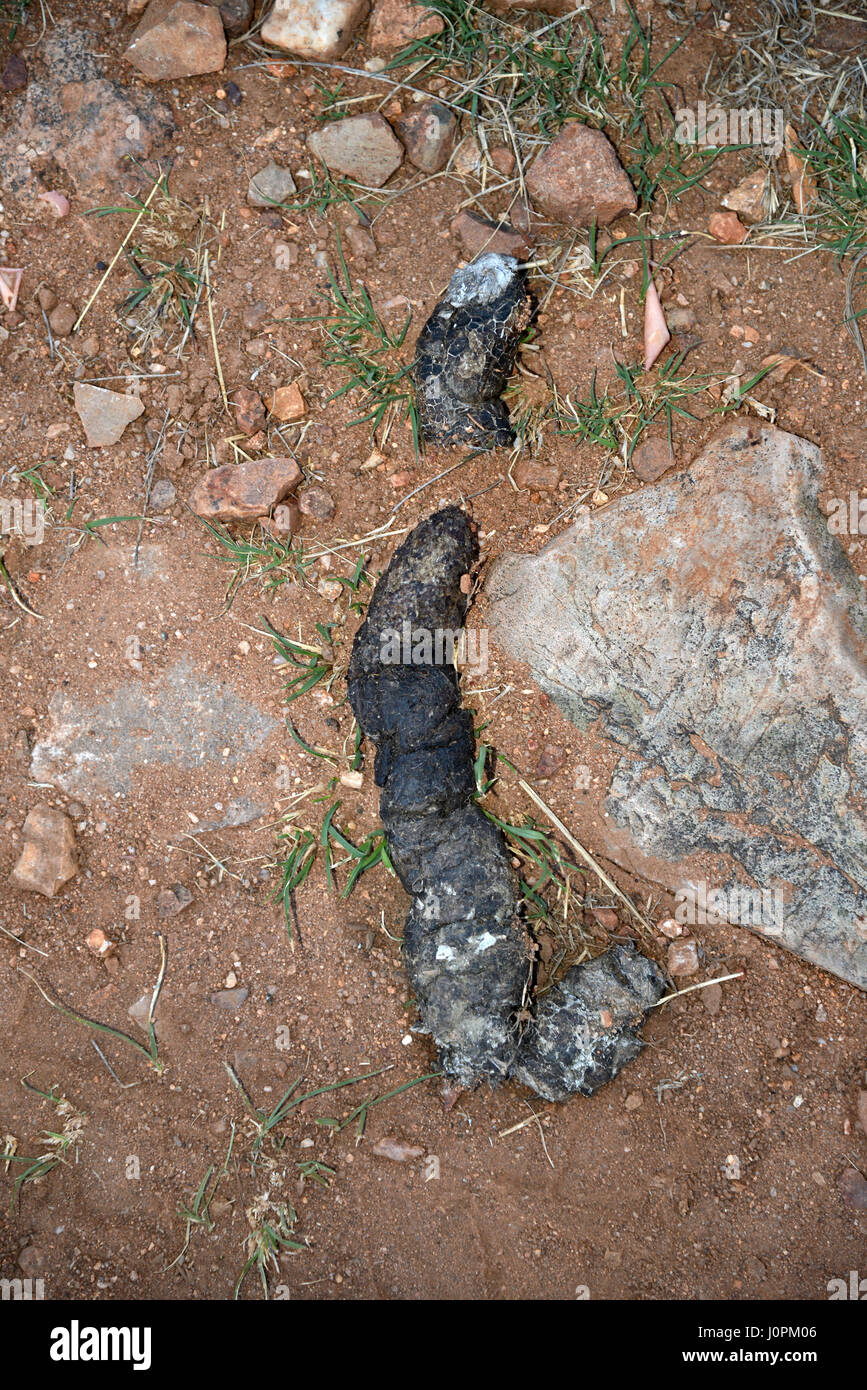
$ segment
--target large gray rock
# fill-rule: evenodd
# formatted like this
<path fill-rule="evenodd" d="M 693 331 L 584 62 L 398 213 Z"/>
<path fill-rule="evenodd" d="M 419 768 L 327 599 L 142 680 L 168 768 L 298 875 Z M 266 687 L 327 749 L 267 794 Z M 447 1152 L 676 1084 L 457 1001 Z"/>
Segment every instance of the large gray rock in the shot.
<path fill-rule="evenodd" d="M 489 583 L 491 635 L 510 654 L 527 662 L 541 687 L 588 736 L 604 735 L 623 749 L 608 788 L 599 849 L 629 870 L 675 891 L 682 921 L 738 921 L 856 985 L 867 989 L 867 617 L 864 595 L 844 552 L 816 506 L 823 464 L 818 448 L 786 432 L 749 423 L 716 438 L 687 471 L 630 495 L 561 535 L 536 556 L 506 556 L 494 566 Z"/>

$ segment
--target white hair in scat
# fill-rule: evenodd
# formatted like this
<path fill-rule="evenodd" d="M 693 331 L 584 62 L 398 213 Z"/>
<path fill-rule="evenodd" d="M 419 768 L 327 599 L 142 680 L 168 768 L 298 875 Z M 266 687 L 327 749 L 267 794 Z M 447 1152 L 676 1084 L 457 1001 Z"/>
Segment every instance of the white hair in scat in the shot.
<path fill-rule="evenodd" d="M 482 255 L 464 268 L 456 270 L 450 280 L 443 302 L 455 308 L 460 308 L 470 305 L 483 305 L 492 302 L 504 291 L 519 270 L 519 263 L 513 256 L 490 252 Z"/>

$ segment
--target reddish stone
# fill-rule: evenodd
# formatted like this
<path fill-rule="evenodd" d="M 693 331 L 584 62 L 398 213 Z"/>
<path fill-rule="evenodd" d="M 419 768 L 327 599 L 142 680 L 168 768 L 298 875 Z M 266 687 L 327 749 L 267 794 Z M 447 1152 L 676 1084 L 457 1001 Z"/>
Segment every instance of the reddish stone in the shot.
<path fill-rule="evenodd" d="M 667 439 L 657 437 L 646 440 L 635 449 L 631 461 L 632 469 L 641 480 L 647 483 L 654 482 L 675 464 L 675 459 Z"/>
<path fill-rule="evenodd" d="M 435 11 L 408 0 L 376 0 L 373 14 L 368 30 L 368 41 L 374 52 L 395 52 L 422 38 L 431 37 L 442 32 L 445 26 L 442 16 Z"/>
<path fill-rule="evenodd" d="M 451 231 L 459 237 L 465 255 L 472 259 L 484 251 L 514 256 L 520 260 L 526 259 L 531 251 L 531 245 L 525 235 L 508 224 L 493 222 L 475 213 L 465 210 L 452 220 Z"/>
<path fill-rule="evenodd" d="M 207 519 L 223 521 L 253 519 L 268 512 L 290 494 L 302 479 L 301 470 L 292 458 L 273 458 L 225 466 L 211 471 L 200 480 L 190 499 L 190 506 L 196 514 Z"/>
<path fill-rule="evenodd" d="M 126 49 L 125 58 L 148 80 L 174 79 L 219 71 L 226 62 L 227 46 L 222 19 L 218 10 L 208 5 L 189 0 L 152 0 Z"/>
<path fill-rule="evenodd" d="M 734 245 L 742 244 L 748 236 L 748 230 L 741 222 L 736 213 L 730 211 L 714 213 L 709 220 L 708 229 L 711 235 L 719 242 L 723 244 Z"/>
<path fill-rule="evenodd" d="M 266 417 L 262 399 L 256 391 L 249 387 L 240 387 L 234 393 L 234 400 L 233 405 L 236 423 L 242 433 L 249 436 L 264 428 L 266 423 Z"/>
<path fill-rule="evenodd" d="M 606 225 L 624 213 L 634 211 L 637 206 L 636 195 L 611 143 L 603 133 L 578 122 L 570 122 L 532 164 L 526 178 L 527 189 L 535 206 L 547 217 L 573 226 Z"/>

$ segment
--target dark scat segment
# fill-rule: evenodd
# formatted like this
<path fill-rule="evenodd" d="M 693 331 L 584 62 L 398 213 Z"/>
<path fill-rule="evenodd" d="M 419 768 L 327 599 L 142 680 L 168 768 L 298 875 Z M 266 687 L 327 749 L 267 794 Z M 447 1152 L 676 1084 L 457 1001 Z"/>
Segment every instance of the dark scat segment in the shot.
<path fill-rule="evenodd" d="M 520 1058 L 513 1075 L 546 1099 L 560 1102 L 577 1092 L 589 1096 L 638 1055 L 644 1045 L 637 1031 L 644 1021 L 647 1012 L 666 993 L 666 977 L 654 962 L 627 946 L 617 946 L 592 961 L 572 969 L 538 1002 L 535 1019 L 530 1022 L 522 1040 Z"/>
<path fill-rule="evenodd" d="M 506 1075 L 519 1043 L 516 1019 L 531 972 L 526 938 L 517 921 L 514 878 L 500 834 L 474 803 L 472 716 L 461 707 L 459 680 L 453 665 L 390 665 L 383 661 L 383 634 L 401 632 L 407 620 L 414 631 L 460 630 L 468 604 L 459 584 L 478 556 L 471 522 L 454 506 L 422 522 L 400 547 L 375 589 L 367 617 L 355 640 L 348 675 L 349 699 L 361 729 L 378 743 L 374 777 L 382 790 L 380 810 L 395 871 L 414 900 L 404 930 L 404 955 L 424 1028 L 434 1037 L 446 1072 L 467 1086 Z"/>
<path fill-rule="evenodd" d="M 493 447 L 509 445 L 514 437 L 506 407 L 499 398 L 512 372 L 520 339 L 532 316 L 533 301 L 526 288 L 524 272 L 513 257 L 488 253 L 454 275 L 445 295 L 422 330 L 417 341 L 414 374 L 421 427 L 425 438 L 432 442 Z"/>
<path fill-rule="evenodd" d="M 462 628 L 467 602 L 459 583 L 478 558 L 473 527 L 458 507 L 448 507 L 419 524 L 400 547 L 375 588 L 366 620 L 356 637 L 349 665 L 348 696 L 361 729 L 376 741 L 375 780 L 382 789 L 380 809 L 392 863 L 413 902 L 404 928 L 404 956 L 424 1029 L 434 1037 L 445 1072 L 466 1086 L 513 1076 L 550 1100 L 562 1100 L 577 1092 L 588 1095 L 613 1076 L 643 1046 L 637 1032 L 646 1012 L 666 990 L 664 976 L 651 961 L 623 946 L 571 971 L 540 1000 L 535 1019 L 518 1024 L 533 982 L 529 942 L 518 915 L 516 884 L 503 836 L 475 803 L 472 716 L 462 708 L 458 675 L 452 664 L 392 664 L 384 659 L 388 634 Z"/>

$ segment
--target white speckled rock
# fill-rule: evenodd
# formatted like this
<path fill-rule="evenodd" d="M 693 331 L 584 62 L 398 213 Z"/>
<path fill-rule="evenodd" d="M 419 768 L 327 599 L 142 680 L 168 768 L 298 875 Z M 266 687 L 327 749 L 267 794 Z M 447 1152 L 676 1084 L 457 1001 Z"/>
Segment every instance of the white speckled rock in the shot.
<path fill-rule="evenodd" d="M 276 0 L 273 11 L 261 30 L 262 41 L 301 57 L 327 59 L 338 57 L 347 49 L 357 28 L 369 11 L 369 0 Z"/>
<path fill-rule="evenodd" d="M 678 894 L 678 911 L 700 940 L 702 924 L 727 921 L 747 927 L 863 989 L 867 987 L 867 615 L 862 588 L 816 503 L 823 465 L 817 446 L 780 430 L 741 421 L 710 443 L 690 467 L 586 517 L 536 555 L 506 555 L 491 570 L 488 621 L 496 643 L 529 666 L 538 683 L 589 738 L 605 738 L 620 749 L 600 821 L 598 850 L 627 869 Z"/>
<path fill-rule="evenodd" d="M 323 162 L 329 170 L 348 176 L 366 187 L 382 187 L 403 161 L 404 149 L 386 120 L 376 112 L 352 117 L 333 122 L 312 133 L 307 140 L 310 151 Z"/>

